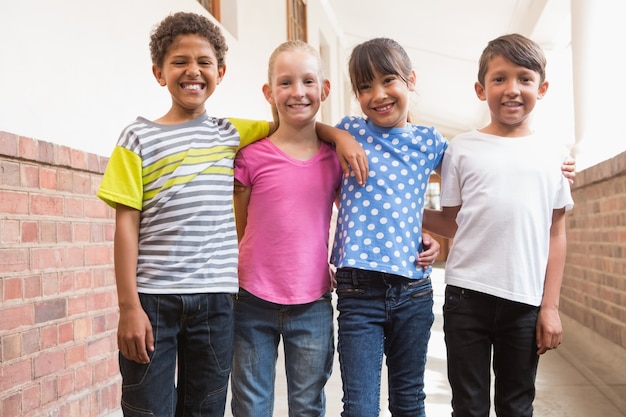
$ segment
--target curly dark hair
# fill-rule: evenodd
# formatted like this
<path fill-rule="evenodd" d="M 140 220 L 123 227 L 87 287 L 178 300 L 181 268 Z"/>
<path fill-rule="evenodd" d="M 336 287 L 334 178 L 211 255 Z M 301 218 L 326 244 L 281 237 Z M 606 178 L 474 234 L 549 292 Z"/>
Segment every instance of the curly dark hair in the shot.
<path fill-rule="evenodd" d="M 198 14 L 185 12 L 178 12 L 168 16 L 159 23 L 153 31 L 150 38 L 150 52 L 153 65 L 161 67 L 168 50 L 178 35 L 192 34 L 204 37 L 212 45 L 218 61 L 218 67 L 222 68 L 225 64 L 225 56 L 228 49 L 225 39 L 219 27 L 206 17 Z"/>

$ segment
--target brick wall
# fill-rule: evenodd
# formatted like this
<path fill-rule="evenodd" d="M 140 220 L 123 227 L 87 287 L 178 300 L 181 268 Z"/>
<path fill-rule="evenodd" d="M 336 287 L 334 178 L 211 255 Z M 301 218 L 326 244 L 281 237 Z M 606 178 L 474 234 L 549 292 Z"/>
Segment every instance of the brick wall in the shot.
<path fill-rule="evenodd" d="M 69 148 L 0 131 L 0 417 L 31 416 L 102 416 L 119 407 L 120 389 L 116 341 L 117 311 L 112 248 L 114 228 L 114 212 L 94 196 L 108 159 Z"/>
<path fill-rule="evenodd" d="M 611 159 L 578 173 L 572 189 L 576 207 L 567 215 L 568 251 L 561 298 L 561 311 L 618 345 L 626 348 L 626 152 Z"/>

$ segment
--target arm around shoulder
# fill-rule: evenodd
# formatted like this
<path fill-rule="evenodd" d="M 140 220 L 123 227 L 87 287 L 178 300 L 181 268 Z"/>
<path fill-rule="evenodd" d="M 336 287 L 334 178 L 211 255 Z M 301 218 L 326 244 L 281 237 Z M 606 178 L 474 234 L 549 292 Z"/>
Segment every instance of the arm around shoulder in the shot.
<path fill-rule="evenodd" d="M 357 142 L 351 134 L 346 131 L 322 123 L 316 122 L 316 132 L 319 138 L 326 142 L 335 144 L 337 154 L 345 176 L 350 176 L 350 167 L 355 175 L 357 181 L 362 187 L 368 179 L 368 161 L 367 156 L 361 145 Z"/>
<path fill-rule="evenodd" d="M 454 238 L 457 228 L 456 217 L 461 207 L 462 206 L 456 206 L 454 207 L 443 207 L 442 210 L 424 209 L 423 222 L 423 228 L 443 237 L 450 238 Z"/>

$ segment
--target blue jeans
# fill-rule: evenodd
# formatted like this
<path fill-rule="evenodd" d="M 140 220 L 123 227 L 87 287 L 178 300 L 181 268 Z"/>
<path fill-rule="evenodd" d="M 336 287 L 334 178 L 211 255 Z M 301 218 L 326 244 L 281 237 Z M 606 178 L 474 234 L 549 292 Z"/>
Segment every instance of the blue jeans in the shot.
<path fill-rule="evenodd" d="M 233 326 L 233 299 L 231 294 L 204 294 L 170 295 L 139 294 L 142 306 L 151 321 L 155 342 L 149 364 L 140 364 L 119 355 L 119 361 L 122 378 L 122 409 L 126 417 L 154 416 L 161 417 L 223 417 L 224 413 L 232 356 Z M 176 385 L 175 372 L 178 371 Z"/>
<path fill-rule="evenodd" d="M 391 274 L 348 268 L 341 268 L 336 272 L 338 303 L 338 347 L 343 390 L 343 417 L 378 417 L 380 410 L 380 390 L 383 353 L 385 355 L 388 374 L 389 409 L 393 417 L 425 417 L 424 398 L 424 376 L 430 330 L 434 319 L 432 285 L 429 276 L 422 279 L 409 279 Z"/>
<path fill-rule="evenodd" d="M 273 416 L 274 398 L 274 390 L 279 341 L 282 337 L 288 393 L 289 417 L 320 417 L 325 415 L 325 398 L 324 387 L 331 374 L 334 351 L 333 316 L 330 293 L 312 303 L 295 305 L 281 305 L 265 301 L 240 288 L 239 295 L 235 302 L 235 336 L 233 366 L 231 382 L 232 388 L 232 412 L 234 417 L 269 417 Z"/>
<path fill-rule="evenodd" d="M 495 379 L 494 402 L 496 413 L 499 417 L 531 417 L 533 413 L 533 402 L 535 395 L 535 381 L 539 357 L 536 352 L 535 329 L 538 312 L 538 307 L 512 301 L 470 290 L 448 285 L 445 291 L 445 300 L 443 310 L 445 339 L 447 351 L 448 377 L 452 391 L 453 417 L 488 417 L 490 408 L 491 366 L 493 348 L 493 368 Z"/>

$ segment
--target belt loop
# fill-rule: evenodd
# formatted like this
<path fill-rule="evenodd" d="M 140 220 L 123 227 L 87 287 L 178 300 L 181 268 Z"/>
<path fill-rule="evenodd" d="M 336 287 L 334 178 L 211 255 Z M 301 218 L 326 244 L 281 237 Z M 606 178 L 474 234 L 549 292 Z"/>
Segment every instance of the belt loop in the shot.
<path fill-rule="evenodd" d="M 352 280 L 352 284 L 355 286 L 358 286 L 358 273 L 356 268 L 353 268 L 351 271 Z"/>

